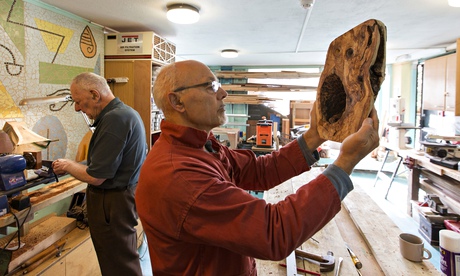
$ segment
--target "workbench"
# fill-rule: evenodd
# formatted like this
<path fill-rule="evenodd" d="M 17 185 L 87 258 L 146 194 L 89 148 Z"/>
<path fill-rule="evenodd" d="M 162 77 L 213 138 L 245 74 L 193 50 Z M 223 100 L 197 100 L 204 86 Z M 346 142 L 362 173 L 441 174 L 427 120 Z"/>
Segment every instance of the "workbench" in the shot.
<path fill-rule="evenodd" d="M 38 219 L 34 219 L 34 214 L 39 211 L 53 204 L 70 197 L 74 194 L 85 189 L 87 184 L 80 181 L 70 176 L 66 176 L 59 179 L 59 182 L 55 182 L 44 186 L 39 189 L 28 192 L 24 191 L 23 194 L 30 196 L 31 207 L 20 211 L 13 210 L 19 221 L 24 223 L 21 229 L 21 243 L 25 243 L 18 251 L 13 251 L 11 260 L 8 265 L 10 272 L 32 258 L 50 247 L 52 248 L 56 243 L 65 241 L 62 253 L 57 257 L 52 257 L 46 260 L 27 274 L 36 275 L 100 275 L 100 272 L 93 245 L 90 239 L 89 230 L 76 228 L 76 219 L 56 215 L 52 213 Z M 4 229 L 9 226 L 13 225 L 16 227 L 14 216 L 10 213 L 0 217 L 0 228 Z M 12 233 L 0 239 L 1 244 L 5 244 L 14 233 Z M 12 275 L 22 275 L 27 268 L 15 271 Z"/>
<path fill-rule="evenodd" d="M 58 276 L 68 276 L 79 275 L 96 276 L 101 275 L 97 258 L 90 236 L 88 228 L 82 230 L 82 229 L 75 228 L 56 242 L 65 241 L 62 253 L 58 256 L 53 256 L 42 263 L 32 271 L 25 274 L 27 275 Z M 12 275 L 16 276 L 23 275 L 27 268 L 16 272 Z"/>
<path fill-rule="evenodd" d="M 385 156 L 380 169 L 377 173 L 374 184 L 375 185 L 379 179 L 387 180 L 388 189 L 385 198 L 386 198 L 400 166 L 404 159 L 409 158 L 412 160 L 408 170 L 408 187 L 407 210 L 407 214 L 413 216 L 413 204 L 420 201 L 419 194 L 420 189 L 432 194 L 438 195 L 455 213 L 460 214 L 460 171 L 452 169 L 432 163 L 429 158 L 425 155 L 425 152 L 413 149 L 401 149 L 384 144 L 382 145 L 385 149 Z M 390 152 L 394 152 L 398 159 L 398 163 L 390 178 L 384 175 L 383 170 Z"/>
<path fill-rule="evenodd" d="M 400 154 L 411 158 L 414 163 L 408 177 L 408 188 L 407 213 L 412 216 L 412 204 L 419 200 L 419 188 L 429 193 L 438 195 L 443 202 L 448 205 L 453 212 L 460 214 L 460 171 L 452 169 L 432 163 L 429 158 L 422 153 L 413 150 L 401 152 Z M 423 176 L 422 179 L 419 177 Z"/>
<path fill-rule="evenodd" d="M 358 275 L 345 244 L 348 244 L 360 260 L 363 265 L 360 271 L 363 275 L 440 275 L 439 271 L 428 261 L 417 263 L 406 260 L 400 255 L 398 235 L 402 232 L 377 204 L 358 185 L 342 202 L 342 210 L 322 229 L 314 235 L 312 239 L 307 240 L 301 247 L 305 251 L 316 254 L 323 255 L 328 251 L 333 251 L 337 263 L 339 257 L 344 258 L 339 275 Z M 264 193 L 264 198 L 267 202 L 274 203 L 284 199 L 288 195 L 295 192 L 299 187 L 307 183 L 321 172 L 323 168 L 312 168 L 311 172 L 306 172 L 285 182 L 278 186 Z M 256 260 L 259 275 L 286 275 L 286 268 L 279 265 L 285 261 L 272 261 Z M 297 267 L 319 273 L 319 266 L 297 258 Z M 320 274 L 323 275 L 334 275 L 334 271 Z"/>
<path fill-rule="evenodd" d="M 48 184 L 37 190 L 25 193 L 21 193 L 30 196 L 31 208 L 29 212 L 27 208 L 20 211 L 14 211 L 21 222 L 25 218 L 25 224 L 33 218 L 34 213 L 43 209 L 57 202 L 67 198 L 80 191 L 86 189 L 87 184 L 69 176 L 65 177 L 60 179 L 59 182 L 55 182 Z M 0 229 L 15 223 L 15 217 L 10 213 L 8 213 L 0 217 Z M 25 227 L 25 231 L 27 232 L 27 227 Z M 28 214 L 27 218 L 24 217 Z"/>

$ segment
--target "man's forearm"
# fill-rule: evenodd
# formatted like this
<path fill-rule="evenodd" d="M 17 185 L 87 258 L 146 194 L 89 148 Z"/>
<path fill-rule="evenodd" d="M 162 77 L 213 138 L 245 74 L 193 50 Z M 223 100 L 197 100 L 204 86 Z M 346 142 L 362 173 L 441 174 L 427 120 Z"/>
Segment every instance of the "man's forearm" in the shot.
<path fill-rule="evenodd" d="M 89 184 L 97 186 L 102 184 L 103 183 L 105 179 L 103 179 L 95 178 L 89 175 L 86 170 L 87 166 L 80 163 L 74 162 L 76 161 L 73 161 L 69 162 L 65 169 L 66 171 L 74 177 L 83 182 L 85 182 Z"/>

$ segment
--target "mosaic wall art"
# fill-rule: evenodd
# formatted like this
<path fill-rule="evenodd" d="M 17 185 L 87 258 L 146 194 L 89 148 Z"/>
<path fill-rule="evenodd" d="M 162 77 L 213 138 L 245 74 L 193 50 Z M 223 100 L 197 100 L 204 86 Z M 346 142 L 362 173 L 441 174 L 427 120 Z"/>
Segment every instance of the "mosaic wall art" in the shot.
<path fill-rule="evenodd" d="M 54 140 L 44 154 L 51 159 L 64 158 L 74 159 L 76 154 L 79 143 L 88 130 L 88 126 L 81 114 L 75 111 L 72 102 L 67 101 L 52 103 L 42 103 L 22 105 L 21 101 L 25 99 L 69 95 L 70 82 L 74 76 L 82 72 L 93 72 L 103 76 L 104 40 L 103 29 L 75 16 L 70 17 L 64 13 L 57 13 L 55 9 L 40 2 L 16 0 L 0 0 L 0 130 L 7 121 L 24 121 L 29 129 L 32 129 L 44 137 Z"/>

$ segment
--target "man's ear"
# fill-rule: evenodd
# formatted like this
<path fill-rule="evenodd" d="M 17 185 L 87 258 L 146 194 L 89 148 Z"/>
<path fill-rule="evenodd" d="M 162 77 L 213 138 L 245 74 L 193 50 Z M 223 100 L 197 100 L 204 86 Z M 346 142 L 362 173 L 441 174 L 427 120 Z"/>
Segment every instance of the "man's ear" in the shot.
<path fill-rule="evenodd" d="M 176 111 L 183 112 L 184 110 L 184 105 L 182 101 L 180 100 L 180 96 L 176 93 L 169 93 L 168 96 L 169 103 L 173 109 L 178 110 Z"/>
<path fill-rule="evenodd" d="M 92 94 L 92 99 L 94 100 L 98 100 L 100 99 L 100 95 L 98 91 L 96 90 L 90 90 L 91 96 Z"/>

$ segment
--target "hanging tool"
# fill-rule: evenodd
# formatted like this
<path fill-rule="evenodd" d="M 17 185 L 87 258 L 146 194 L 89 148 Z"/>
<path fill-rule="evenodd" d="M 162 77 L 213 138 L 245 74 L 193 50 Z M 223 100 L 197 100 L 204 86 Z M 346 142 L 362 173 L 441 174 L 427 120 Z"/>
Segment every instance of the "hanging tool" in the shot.
<path fill-rule="evenodd" d="M 354 264 L 357 269 L 361 269 L 362 268 L 362 264 L 356 255 L 351 249 L 348 244 L 345 244 L 349 253 Z"/>

